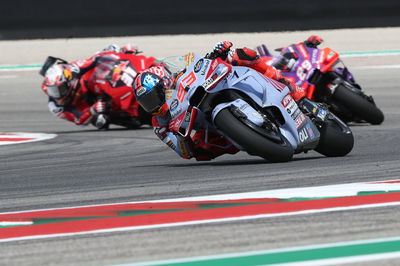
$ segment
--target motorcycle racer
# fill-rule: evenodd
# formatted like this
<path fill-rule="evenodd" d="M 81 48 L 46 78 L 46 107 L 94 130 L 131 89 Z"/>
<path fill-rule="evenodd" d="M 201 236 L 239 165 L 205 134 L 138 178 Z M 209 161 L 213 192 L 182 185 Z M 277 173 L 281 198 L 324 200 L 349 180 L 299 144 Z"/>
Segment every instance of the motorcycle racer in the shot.
<path fill-rule="evenodd" d="M 287 52 L 275 58 L 272 56 L 265 45 L 260 45 L 256 47 L 260 55 L 264 55 L 259 59 L 264 62 L 264 64 L 273 66 L 277 69 L 283 72 L 290 72 L 296 64 L 298 59 L 298 55 L 294 52 Z M 314 35 L 310 35 L 307 39 L 303 41 L 296 44 L 297 49 L 299 49 L 299 52 L 302 52 L 303 46 L 313 48 L 317 48 L 324 40 L 320 36 Z M 307 88 L 300 86 L 295 85 L 295 86 L 291 94 L 293 98 L 297 101 L 304 97 L 306 97 L 307 93 Z M 285 79 L 290 81 L 293 85 L 295 81 L 288 78 Z"/>
<path fill-rule="evenodd" d="M 48 105 L 49 111 L 56 116 L 74 123 L 77 125 L 87 125 L 91 123 L 99 129 L 107 129 L 110 123 L 117 124 L 129 128 L 136 128 L 140 126 L 144 123 L 150 123 L 148 116 L 145 112 L 141 111 L 135 97 L 126 93 L 119 97 L 131 98 L 128 104 L 120 104 L 117 106 L 104 91 L 111 90 L 117 93 L 126 91 L 131 89 L 133 81 L 138 72 L 157 64 L 154 57 L 147 57 L 143 55 L 138 55 L 139 52 L 136 46 L 129 44 L 122 47 L 113 44 L 98 52 L 90 58 L 82 60 L 77 60 L 69 63 L 59 58 L 49 57 L 40 72 L 44 76 L 44 80 L 42 84 L 42 90 L 49 96 Z"/>
<path fill-rule="evenodd" d="M 175 88 L 177 80 L 183 72 L 173 73 L 165 66 L 158 66 L 149 68 L 137 76 L 134 87 L 139 104 L 148 112 L 153 114 L 152 122 L 155 134 L 167 145 L 183 158 L 186 159 L 194 158 L 199 161 L 213 159 L 224 154 L 234 154 L 239 151 L 230 141 L 216 132 L 201 130 L 197 131 L 192 137 L 185 138 L 176 134 L 170 130 L 170 125 L 171 119 L 169 107 L 166 103 L 166 99 Z M 238 65 L 250 67 L 275 80 L 282 82 L 291 86 L 292 84 L 285 80 L 281 75 L 279 71 L 259 59 L 255 51 L 247 48 L 240 48 L 236 49 L 229 54 L 232 43 L 226 41 L 217 43 L 212 52 L 205 56 L 209 59 L 214 59 L 218 57 L 234 65 Z"/>

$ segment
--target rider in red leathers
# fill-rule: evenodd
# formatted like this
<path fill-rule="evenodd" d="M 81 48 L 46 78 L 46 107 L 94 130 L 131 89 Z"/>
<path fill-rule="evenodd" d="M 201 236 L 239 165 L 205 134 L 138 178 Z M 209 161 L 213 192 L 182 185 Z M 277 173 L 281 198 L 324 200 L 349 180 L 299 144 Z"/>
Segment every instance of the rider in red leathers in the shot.
<path fill-rule="evenodd" d="M 120 48 L 116 45 L 111 45 L 87 59 L 74 61 L 69 63 L 61 59 L 49 57 L 42 68 L 41 73 L 44 77 L 42 89 L 49 97 L 48 105 L 50 112 L 60 118 L 65 119 L 78 125 L 87 125 L 91 123 L 99 129 L 107 129 L 110 123 L 120 125 L 129 128 L 136 128 L 145 123 L 150 123 L 150 117 L 139 107 L 132 89 L 132 85 L 137 73 L 157 64 L 154 57 L 147 57 L 139 54 L 135 46 L 129 44 Z"/>
<path fill-rule="evenodd" d="M 210 160 L 224 154 L 234 154 L 239 151 L 230 141 L 216 132 L 212 132 L 203 130 L 197 131 L 192 137 L 186 138 L 176 134 L 169 129 L 169 124 L 171 119 L 168 107 L 165 101 L 168 96 L 175 87 L 175 83 L 179 76 L 179 73 L 172 73 L 166 68 L 162 66 L 156 66 L 148 69 L 138 75 L 134 86 L 138 102 L 146 111 L 153 114 L 152 122 L 155 134 L 166 144 L 183 158 L 186 159 L 195 158 L 200 161 L 205 160 Z M 273 67 L 260 60 L 255 51 L 247 48 L 242 48 L 236 49 L 228 54 L 232 45 L 230 42 L 220 42 L 214 48 L 213 52 L 206 55 L 206 58 L 213 59 L 219 57 L 234 65 L 238 65 L 250 67 L 275 80 L 285 83 L 291 88 L 295 86 L 281 76 L 280 72 Z"/>

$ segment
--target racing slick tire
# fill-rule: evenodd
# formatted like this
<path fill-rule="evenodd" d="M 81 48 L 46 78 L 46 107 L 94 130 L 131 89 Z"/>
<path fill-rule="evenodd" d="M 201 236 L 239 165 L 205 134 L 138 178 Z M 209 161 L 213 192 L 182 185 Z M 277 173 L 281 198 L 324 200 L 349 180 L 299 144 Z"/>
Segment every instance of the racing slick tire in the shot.
<path fill-rule="evenodd" d="M 345 106 L 348 110 L 367 122 L 374 125 L 378 125 L 382 123 L 384 119 L 384 115 L 382 111 L 371 101 L 361 91 L 357 93 L 349 88 L 343 85 L 339 85 L 334 92 L 333 97 L 338 103 Z"/>
<path fill-rule="evenodd" d="M 260 130 L 266 130 L 260 127 L 255 130 L 238 119 L 228 108 L 223 108 L 217 115 L 214 120 L 216 126 L 220 130 L 227 136 L 242 147 L 251 155 L 256 155 L 273 162 L 285 162 L 292 159 L 294 151 L 288 140 L 283 135 L 279 135 L 283 143 L 277 143 L 263 136 Z"/>
<path fill-rule="evenodd" d="M 333 119 L 328 121 L 319 129 L 320 133 L 320 139 L 315 151 L 319 152 L 319 153 L 328 157 L 335 157 L 344 156 L 348 154 L 353 148 L 354 144 L 354 138 L 352 132 L 346 127 L 339 123 L 344 123 Z"/>

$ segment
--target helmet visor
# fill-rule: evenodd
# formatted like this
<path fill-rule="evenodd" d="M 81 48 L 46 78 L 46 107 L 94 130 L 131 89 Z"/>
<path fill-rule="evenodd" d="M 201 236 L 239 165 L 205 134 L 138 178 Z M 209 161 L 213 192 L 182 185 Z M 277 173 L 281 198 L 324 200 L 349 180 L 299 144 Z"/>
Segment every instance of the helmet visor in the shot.
<path fill-rule="evenodd" d="M 154 86 L 154 88 L 149 91 L 145 94 L 141 96 L 138 100 L 139 103 L 146 112 L 152 113 L 157 111 L 163 104 L 165 100 L 164 101 L 163 86 L 163 82 L 160 82 Z"/>
<path fill-rule="evenodd" d="M 48 95 L 54 99 L 61 99 L 65 97 L 69 94 L 69 90 L 68 86 L 66 82 L 63 83 L 63 84 L 56 86 L 47 86 L 47 89 Z"/>

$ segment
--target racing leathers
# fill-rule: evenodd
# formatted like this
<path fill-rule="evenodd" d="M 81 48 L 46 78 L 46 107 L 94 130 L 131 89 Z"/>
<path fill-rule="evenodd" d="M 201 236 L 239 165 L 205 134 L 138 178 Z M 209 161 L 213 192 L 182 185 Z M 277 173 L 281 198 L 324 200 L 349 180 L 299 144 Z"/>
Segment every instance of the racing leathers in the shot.
<path fill-rule="evenodd" d="M 295 65 L 298 59 L 296 52 L 286 52 L 277 57 L 272 56 L 265 45 L 260 45 L 256 47 L 258 51 L 262 56 L 259 60 L 263 61 L 265 65 L 273 65 L 277 69 L 285 74 L 285 72 L 290 72 Z M 293 78 L 290 79 L 292 80 L 286 79 L 292 86 L 288 86 L 291 88 L 291 95 L 297 102 L 303 98 L 308 94 L 307 88 L 295 85 L 294 82 L 295 82 Z M 300 49 L 304 46 L 312 48 L 317 48 L 323 41 L 322 37 L 315 35 L 310 35 L 307 39 L 302 42 L 297 43 L 296 46 Z"/>
<path fill-rule="evenodd" d="M 111 45 L 87 59 L 74 61 L 66 64 L 65 67 L 72 77 L 69 83 L 70 88 L 73 92 L 72 98 L 68 104 L 60 105 L 49 96 L 48 106 L 51 113 L 60 118 L 65 119 L 78 125 L 87 125 L 91 123 L 99 129 L 104 129 L 108 128 L 109 123 L 118 124 L 130 128 L 135 128 L 146 122 L 141 116 L 138 104 L 133 93 L 129 93 L 132 89 L 132 83 L 138 72 L 157 64 L 154 57 L 147 57 L 143 55 L 138 55 L 135 47 L 127 45 L 122 48 L 115 45 Z M 113 101 L 111 97 L 118 97 L 119 101 Z"/>
<path fill-rule="evenodd" d="M 266 60 L 265 57 L 259 57 L 256 51 L 245 47 L 243 48 L 238 48 L 234 50 L 229 52 L 227 56 L 227 61 L 233 65 L 244 66 L 249 67 L 259 72 L 268 77 L 278 81 L 286 85 L 290 90 L 290 95 L 297 101 L 305 96 L 305 92 L 304 88 L 298 86 L 291 81 L 287 79 L 282 75 L 280 70 L 269 64 L 269 60 Z M 229 42 L 221 42 L 222 43 L 226 43 L 225 46 L 230 47 L 232 44 Z"/>

